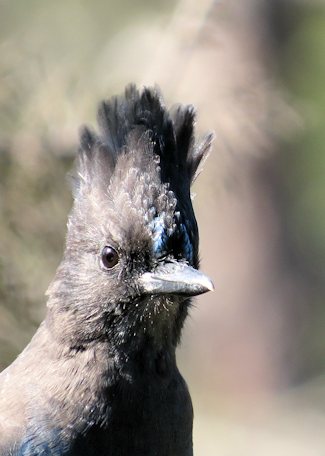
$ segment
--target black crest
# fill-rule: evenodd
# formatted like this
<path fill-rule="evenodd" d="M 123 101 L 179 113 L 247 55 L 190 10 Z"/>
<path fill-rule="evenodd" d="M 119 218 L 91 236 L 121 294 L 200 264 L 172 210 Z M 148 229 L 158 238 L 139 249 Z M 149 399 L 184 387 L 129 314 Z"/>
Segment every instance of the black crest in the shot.
<path fill-rule="evenodd" d="M 199 143 L 195 143 L 194 132 L 195 113 L 193 106 L 174 106 L 169 112 L 165 107 L 158 89 L 145 88 L 140 92 L 134 84 L 127 86 L 124 94 L 102 102 L 99 107 L 98 114 L 99 135 L 92 131 L 87 126 L 81 130 L 81 145 L 79 157 L 79 185 L 86 181 L 90 184 L 101 175 L 103 180 L 107 183 L 114 171 L 119 155 L 140 147 L 159 157 L 160 174 L 162 183 L 167 183 L 178 198 L 189 194 L 190 185 L 195 179 L 198 173 L 198 167 L 209 151 L 212 138 L 211 134 L 207 136 Z"/>

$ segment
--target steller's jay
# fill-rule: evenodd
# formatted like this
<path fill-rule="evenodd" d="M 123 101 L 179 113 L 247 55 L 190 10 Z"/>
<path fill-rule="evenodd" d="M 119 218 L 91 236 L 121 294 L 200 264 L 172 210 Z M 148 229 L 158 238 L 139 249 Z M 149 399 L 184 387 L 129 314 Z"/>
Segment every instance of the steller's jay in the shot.
<path fill-rule="evenodd" d="M 96 456 L 192 456 L 192 406 L 187 386 L 176 366 L 175 351 L 192 297 L 213 289 L 210 279 L 198 271 L 198 229 L 191 202 L 190 187 L 198 173 L 198 167 L 210 149 L 211 134 L 199 143 L 194 140 L 194 109 L 189 106 L 179 106 L 167 111 L 157 90 L 146 88 L 140 91 L 130 84 L 123 95 L 101 103 L 98 114 L 99 134 L 83 127 L 77 169 L 74 179 L 74 205 L 68 221 L 68 230 L 64 257 L 48 290 L 47 315 L 30 343 L 17 359 L 0 375 L 0 454 L 16 456 L 57 455 Z"/>

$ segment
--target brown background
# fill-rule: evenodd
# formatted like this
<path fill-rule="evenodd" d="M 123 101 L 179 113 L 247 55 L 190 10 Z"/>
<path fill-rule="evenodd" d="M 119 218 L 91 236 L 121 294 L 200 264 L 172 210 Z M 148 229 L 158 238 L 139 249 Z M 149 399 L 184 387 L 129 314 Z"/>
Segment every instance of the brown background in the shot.
<path fill-rule="evenodd" d="M 81 123 L 94 123 L 96 106 L 100 99 L 121 92 L 128 82 L 160 85 L 168 104 L 179 102 L 195 104 L 198 112 L 197 129 L 199 134 L 213 130 L 216 135 L 213 151 L 195 187 L 195 206 L 200 228 L 202 269 L 214 279 L 216 291 L 197 299 L 187 323 L 178 357 L 181 369 L 190 386 L 195 408 L 195 454 L 206 456 L 325 455 L 325 348 L 324 344 L 325 170 L 324 144 L 325 8 L 320 1 L 269 0 L 221 1 L 202 0 L 164 1 L 23 1 L 14 2 L 2 1 L 0 7 L 0 365 L 3 369 L 27 343 L 45 312 L 44 294 L 62 254 L 67 213 L 71 205 L 71 196 L 65 175 L 71 168 L 78 141 L 78 129 Z"/>

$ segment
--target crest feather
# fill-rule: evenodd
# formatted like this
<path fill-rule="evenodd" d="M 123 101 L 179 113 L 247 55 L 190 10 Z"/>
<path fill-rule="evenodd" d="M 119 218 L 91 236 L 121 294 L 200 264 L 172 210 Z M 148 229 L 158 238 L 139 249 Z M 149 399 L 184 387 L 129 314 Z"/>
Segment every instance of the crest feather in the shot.
<path fill-rule="evenodd" d="M 195 112 L 193 106 L 177 106 L 167 111 L 158 88 L 144 88 L 141 92 L 132 84 L 127 86 L 123 95 L 114 97 L 100 104 L 97 117 L 99 129 L 98 135 L 86 126 L 82 128 L 80 136 L 80 145 L 77 182 L 80 189 L 84 184 L 95 185 L 99 182 L 104 182 L 106 188 L 114 172 L 118 157 L 122 154 L 132 151 L 141 144 L 147 143 L 146 151 L 151 150 L 152 156 L 158 155 L 160 159 L 160 171 L 162 183 L 168 183 L 177 196 L 189 194 L 190 186 L 198 174 L 198 168 L 209 152 L 213 135 L 208 135 L 198 146 L 195 142 L 194 134 Z"/>

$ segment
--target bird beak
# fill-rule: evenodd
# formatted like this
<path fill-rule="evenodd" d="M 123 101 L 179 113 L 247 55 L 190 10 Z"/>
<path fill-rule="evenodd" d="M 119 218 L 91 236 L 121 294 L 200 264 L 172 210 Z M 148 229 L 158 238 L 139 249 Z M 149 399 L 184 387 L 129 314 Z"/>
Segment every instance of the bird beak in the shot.
<path fill-rule="evenodd" d="M 209 291 L 213 291 L 214 287 L 212 281 L 205 275 L 201 272 L 183 263 L 175 262 L 170 262 L 160 266 L 152 273 L 144 273 L 139 279 L 140 288 L 142 293 L 155 295 L 168 294 L 173 294 L 187 296 L 193 296 L 205 293 Z"/>

